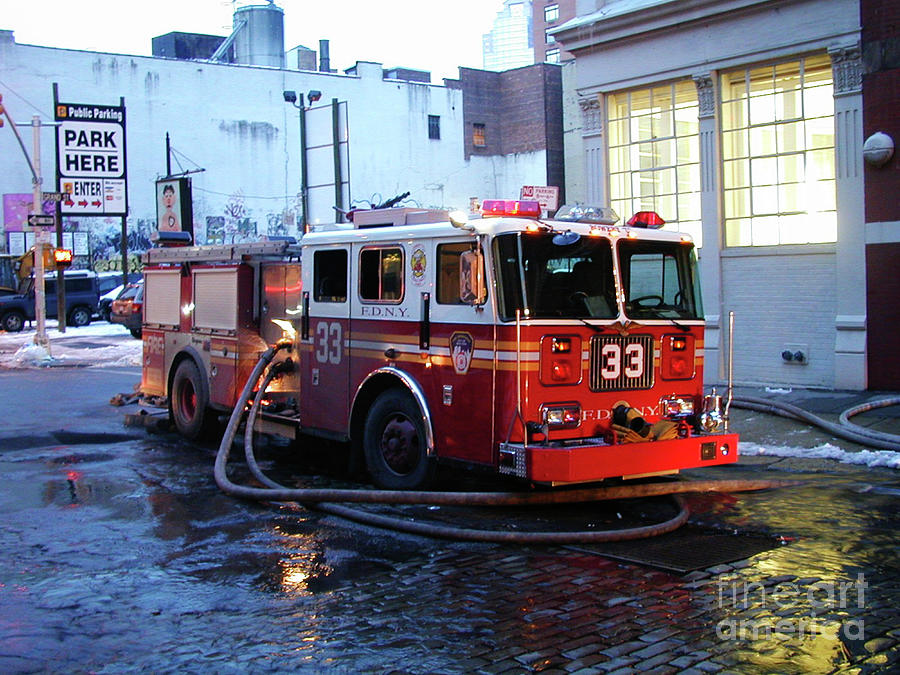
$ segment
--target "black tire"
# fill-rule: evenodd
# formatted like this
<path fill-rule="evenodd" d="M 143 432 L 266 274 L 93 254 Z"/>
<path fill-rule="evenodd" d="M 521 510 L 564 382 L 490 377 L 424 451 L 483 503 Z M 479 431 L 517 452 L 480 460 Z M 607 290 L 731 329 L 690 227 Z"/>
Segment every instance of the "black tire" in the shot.
<path fill-rule="evenodd" d="M 131 335 L 136 339 L 141 339 L 142 337 L 142 329 L 141 327 L 131 328 L 130 331 Z"/>
<path fill-rule="evenodd" d="M 200 370 L 194 361 L 189 358 L 179 363 L 172 381 L 169 399 L 170 416 L 180 434 L 188 439 L 197 440 L 205 435 L 211 416 L 209 409 L 209 400 L 206 388 Z"/>
<path fill-rule="evenodd" d="M 15 311 L 10 311 L 5 313 L 0 320 L 0 325 L 2 329 L 8 332 L 19 332 L 23 330 L 25 322 L 25 317 L 21 312 Z"/>
<path fill-rule="evenodd" d="M 375 484 L 381 488 L 393 490 L 414 490 L 426 488 L 433 479 L 436 465 L 433 457 L 428 456 L 425 428 L 421 411 L 410 395 L 401 389 L 389 389 L 377 398 L 367 414 L 363 436 L 363 447 L 367 467 Z"/>
<path fill-rule="evenodd" d="M 75 327 L 82 327 L 91 323 L 92 313 L 88 307 L 82 306 L 75 306 L 70 312 L 68 318 L 68 325 Z"/>

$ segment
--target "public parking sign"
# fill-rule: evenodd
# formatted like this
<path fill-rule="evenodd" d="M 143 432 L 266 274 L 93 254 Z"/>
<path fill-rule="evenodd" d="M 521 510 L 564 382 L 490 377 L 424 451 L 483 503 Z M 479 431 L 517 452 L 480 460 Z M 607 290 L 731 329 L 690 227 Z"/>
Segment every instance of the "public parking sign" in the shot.
<path fill-rule="evenodd" d="M 65 195 L 60 204 L 63 215 L 127 215 L 126 176 L 125 107 L 58 103 L 56 107 L 57 135 L 57 161 L 60 191 Z"/>

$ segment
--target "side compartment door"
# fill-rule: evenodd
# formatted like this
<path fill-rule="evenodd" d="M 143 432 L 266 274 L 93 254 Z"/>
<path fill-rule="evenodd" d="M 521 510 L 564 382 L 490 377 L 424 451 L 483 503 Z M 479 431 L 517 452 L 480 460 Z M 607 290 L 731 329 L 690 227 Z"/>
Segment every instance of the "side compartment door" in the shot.
<path fill-rule="evenodd" d="M 303 354 L 301 369 L 301 420 L 303 426 L 342 435 L 346 433 L 349 403 L 349 371 L 348 358 L 350 302 L 349 285 L 349 246 L 345 247 L 304 248 L 301 334 L 300 338 Z"/>

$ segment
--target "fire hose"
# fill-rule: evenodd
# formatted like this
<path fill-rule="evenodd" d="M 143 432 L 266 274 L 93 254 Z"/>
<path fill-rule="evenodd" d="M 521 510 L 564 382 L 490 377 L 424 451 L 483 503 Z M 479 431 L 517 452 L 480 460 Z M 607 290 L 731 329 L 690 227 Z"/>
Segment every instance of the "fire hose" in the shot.
<path fill-rule="evenodd" d="M 900 451 L 900 436 L 874 430 L 850 422 L 849 418 L 857 414 L 874 409 L 900 404 L 900 396 L 873 401 L 856 406 L 845 411 L 839 416 L 840 424 L 832 423 L 796 406 L 767 399 L 748 396 L 735 396 L 731 405 L 745 409 L 777 415 L 806 422 L 822 428 L 837 437 L 874 448 L 887 450 Z"/>
<path fill-rule="evenodd" d="M 647 538 L 673 531 L 688 521 L 689 512 L 679 494 L 691 492 L 735 492 L 767 489 L 798 484 L 794 481 L 752 480 L 702 481 L 641 484 L 547 492 L 446 492 L 327 488 L 289 488 L 268 478 L 260 469 L 253 453 L 253 440 L 255 421 L 265 392 L 271 380 L 294 365 L 289 359 L 269 368 L 264 379 L 263 374 L 279 350 L 291 346 L 285 341 L 272 346 L 263 353 L 247 380 L 227 424 L 215 461 L 214 476 L 217 484 L 226 494 L 243 499 L 277 502 L 297 502 L 320 511 L 365 524 L 429 537 L 480 542 L 540 544 L 599 543 Z M 661 523 L 624 529 L 553 532 L 506 532 L 464 528 L 413 521 L 352 508 L 333 503 L 422 504 L 453 506 L 514 506 L 577 503 L 662 495 L 672 495 L 680 508 L 677 515 Z M 227 462 L 249 399 L 262 377 L 261 383 L 248 413 L 244 437 L 245 454 L 250 472 L 264 487 L 241 486 L 231 481 L 227 474 Z"/>

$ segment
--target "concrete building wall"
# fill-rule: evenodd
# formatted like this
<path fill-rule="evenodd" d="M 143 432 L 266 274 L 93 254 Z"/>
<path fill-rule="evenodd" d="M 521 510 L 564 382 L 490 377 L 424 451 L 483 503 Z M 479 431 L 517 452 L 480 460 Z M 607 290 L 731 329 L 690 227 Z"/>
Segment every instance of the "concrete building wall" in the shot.
<path fill-rule="evenodd" d="M 745 384 L 763 385 L 788 383 L 794 386 L 817 387 L 833 387 L 835 359 L 833 323 L 836 310 L 835 252 L 833 246 L 821 245 L 798 250 L 778 252 L 744 249 L 738 252 L 728 252 L 723 258 L 722 291 L 726 312 L 735 311 L 734 358 L 735 380 Z M 794 353 L 799 350 L 808 356 L 808 364 L 782 360 L 781 353 L 787 349 Z M 706 368 L 725 373 L 724 352 L 711 352 L 717 356 L 719 363 L 707 361 Z"/>

